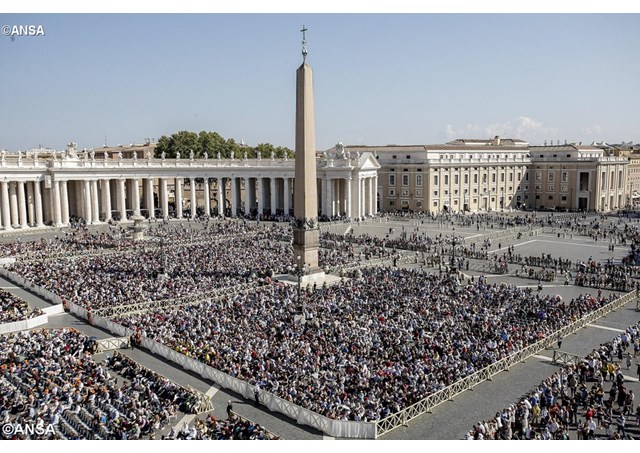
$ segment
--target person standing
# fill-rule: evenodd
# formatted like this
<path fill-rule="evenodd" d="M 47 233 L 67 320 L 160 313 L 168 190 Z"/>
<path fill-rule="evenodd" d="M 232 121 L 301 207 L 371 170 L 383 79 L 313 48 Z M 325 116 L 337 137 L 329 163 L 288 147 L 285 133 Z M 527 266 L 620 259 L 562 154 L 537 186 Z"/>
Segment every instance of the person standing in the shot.
<path fill-rule="evenodd" d="M 254 391 L 253 389 L 255 400 L 255 405 L 258 406 L 259 406 L 260 402 L 259 401 L 260 388 L 257 382 L 255 386 L 254 387 Z"/>
<path fill-rule="evenodd" d="M 231 401 L 229 399 L 227 406 L 226 411 L 229 419 L 232 418 L 233 410 L 233 406 Z"/>
<path fill-rule="evenodd" d="M 557 338 L 557 342 L 558 348 L 559 350 L 561 347 L 563 342 L 563 338 L 561 334 L 559 334 Z"/>

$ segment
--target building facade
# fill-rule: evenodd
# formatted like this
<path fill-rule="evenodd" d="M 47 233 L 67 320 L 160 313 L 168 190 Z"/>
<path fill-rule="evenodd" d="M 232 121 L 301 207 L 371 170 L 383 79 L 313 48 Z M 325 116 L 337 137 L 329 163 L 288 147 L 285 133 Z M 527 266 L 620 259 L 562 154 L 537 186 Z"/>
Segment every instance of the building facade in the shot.
<path fill-rule="evenodd" d="M 162 219 L 217 215 L 235 217 L 246 213 L 293 215 L 294 160 L 269 158 L 265 159 L 233 159 L 153 158 L 152 149 L 114 148 L 78 152 L 72 142 L 65 151 L 35 150 L 24 153 L 0 152 L 0 223 L 4 230 L 46 226 L 65 226 L 74 218 L 81 218 L 92 224 L 117 220 L 123 221 L 135 213 L 153 219 Z M 341 216 L 355 219 L 375 215 L 375 182 L 379 165 L 372 153 L 348 155 L 343 152 L 322 155 L 317 162 L 317 175 L 319 216 Z"/>
<path fill-rule="evenodd" d="M 525 188 L 528 192 L 527 205 L 536 209 L 601 211 L 605 212 L 624 208 L 626 201 L 626 186 L 628 159 L 622 156 L 606 155 L 603 149 L 591 145 L 570 144 L 550 146 L 530 146 L 531 167 L 524 181 Z"/>
<path fill-rule="evenodd" d="M 524 203 L 525 193 L 521 182 L 531 162 L 527 143 L 520 140 L 502 140 L 498 136 L 492 140 L 458 140 L 442 145 L 421 145 L 351 146 L 346 148 L 351 152 L 373 152 L 380 163 L 377 191 L 379 210 L 384 211 L 403 210 L 437 212 L 462 212 L 499 211 L 517 207 Z"/>
<path fill-rule="evenodd" d="M 514 209 L 611 211 L 629 206 L 634 199 L 640 201 L 640 160 L 633 155 L 617 156 L 599 146 L 576 144 L 533 146 L 521 139 L 502 139 L 497 136 L 492 139 L 459 139 L 440 145 L 346 146 L 349 152 L 369 152 L 375 155 L 381 166 L 378 177 L 377 198 L 379 211 L 467 212 L 504 211 Z"/>

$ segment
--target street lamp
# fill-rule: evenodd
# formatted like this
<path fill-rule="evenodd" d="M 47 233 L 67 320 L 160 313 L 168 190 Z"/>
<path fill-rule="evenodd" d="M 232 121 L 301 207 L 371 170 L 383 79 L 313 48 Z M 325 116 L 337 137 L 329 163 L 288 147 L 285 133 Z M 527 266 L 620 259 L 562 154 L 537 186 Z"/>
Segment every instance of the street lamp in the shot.
<path fill-rule="evenodd" d="M 455 261 L 455 247 L 456 243 L 455 232 L 455 228 L 453 228 L 453 231 L 451 239 L 452 243 L 452 247 L 451 264 L 451 268 L 452 272 L 454 272 L 456 268 Z"/>
<path fill-rule="evenodd" d="M 300 264 L 301 257 L 298 254 L 295 266 L 292 266 L 291 270 L 292 274 L 297 277 L 297 297 L 298 303 L 300 307 L 300 311 L 304 314 L 305 307 L 304 302 L 301 295 L 301 284 L 302 284 L 301 280 L 304 273 L 304 268 Z"/>

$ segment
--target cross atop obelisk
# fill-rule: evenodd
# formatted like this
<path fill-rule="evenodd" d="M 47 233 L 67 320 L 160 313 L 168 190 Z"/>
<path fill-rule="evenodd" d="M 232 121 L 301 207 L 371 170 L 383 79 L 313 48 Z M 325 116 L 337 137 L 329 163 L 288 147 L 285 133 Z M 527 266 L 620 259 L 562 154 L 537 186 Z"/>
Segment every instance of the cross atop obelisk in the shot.
<path fill-rule="evenodd" d="M 318 256 L 319 240 L 317 198 L 316 163 L 316 151 L 314 117 L 313 80 L 312 70 L 306 63 L 306 29 L 303 25 L 303 45 L 302 50 L 303 62 L 296 72 L 296 118 L 295 141 L 294 225 L 293 234 L 293 247 L 297 266 L 309 275 L 322 272 L 318 266 Z"/>
<path fill-rule="evenodd" d="M 304 25 L 303 24 L 303 28 L 299 31 L 301 31 L 303 35 L 302 46 L 303 63 L 303 65 L 306 60 L 307 53 L 306 44 L 306 31 L 308 31 Z"/>

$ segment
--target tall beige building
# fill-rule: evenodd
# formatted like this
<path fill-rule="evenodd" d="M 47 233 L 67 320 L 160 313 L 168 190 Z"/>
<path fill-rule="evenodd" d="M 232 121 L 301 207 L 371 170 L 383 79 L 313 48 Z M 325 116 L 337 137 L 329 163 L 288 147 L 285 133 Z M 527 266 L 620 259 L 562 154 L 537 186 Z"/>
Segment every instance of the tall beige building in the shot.
<path fill-rule="evenodd" d="M 590 145 L 569 144 L 550 146 L 533 146 L 529 148 L 531 155 L 531 167 L 523 183 L 528 194 L 527 205 L 536 209 L 575 209 L 591 211 L 610 211 L 623 208 L 626 202 L 625 192 L 628 161 L 626 157 L 606 155 L 603 149 Z"/>
<path fill-rule="evenodd" d="M 466 212 L 504 211 L 516 208 L 526 208 L 538 210 L 583 210 L 610 211 L 622 208 L 629 204 L 632 196 L 640 199 L 640 159 L 633 164 L 639 165 L 633 174 L 639 184 L 631 186 L 627 183 L 629 159 L 596 146 L 577 144 L 534 146 L 520 139 L 502 139 L 497 136 L 492 139 L 459 139 L 439 145 L 346 146 L 349 152 L 372 152 L 382 167 L 378 170 L 377 187 L 378 210 L 386 211 Z M 627 195 L 635 191 L 636 195 Z"/>
<path fill-rule="evenodd" d="M 457 140 L 441 145 L 397 145 L 375 146 L 348 146 L 349 152 L 373 152 L 382 166 L 378 172 L 377 194 L 379 211 L 403 210 L 437 212 L 445 211 L 456 212 L 498 211 L 518 207 L 526 197 L 521 182 L 530 164 L 528 143 L 521 140 L 495 138 L 491 140 Z"/>

